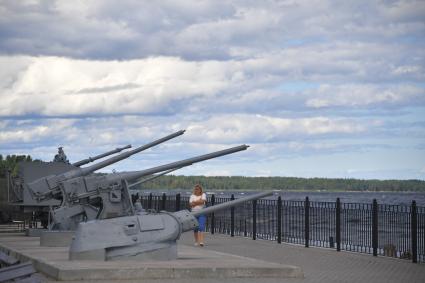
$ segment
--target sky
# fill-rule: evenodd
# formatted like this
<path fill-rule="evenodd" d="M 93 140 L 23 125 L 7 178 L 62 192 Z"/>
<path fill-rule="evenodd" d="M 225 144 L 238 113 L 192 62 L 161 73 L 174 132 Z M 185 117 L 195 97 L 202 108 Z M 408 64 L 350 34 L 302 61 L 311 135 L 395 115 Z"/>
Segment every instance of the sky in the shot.
<path fill-rule="evenodd" d="M 0 154 L 28 154 L 35 158 L 51 161 L 61 145 L 70 161 L 75 162 L 129 144 L 136 147 L 185 128 L 184 135 L 105 168 L 103 172 L 139 170 L 242 144 L 250 145 L 248 150 L 180 169 L 172 174 L 218 176 L 269 176 L 378 179 L 425 179 L 425 1 L 377 1 L 371 0 L 335 1 L 322 0 L 244 1 L 168 1 L 104 0 L 72 1 L 0 0 Z"/>

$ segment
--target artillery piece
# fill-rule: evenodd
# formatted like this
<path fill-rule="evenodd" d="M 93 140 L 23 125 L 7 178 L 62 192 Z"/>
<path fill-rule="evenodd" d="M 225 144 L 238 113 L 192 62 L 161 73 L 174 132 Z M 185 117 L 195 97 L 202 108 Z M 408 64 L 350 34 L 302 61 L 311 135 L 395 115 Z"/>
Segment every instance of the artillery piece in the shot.
<path fill-rule="evenodd" d="M 16 176 L 11 176 L 11 174 L 7 174 L 8 194 L 8 200 L 9 204 L 21 210 L 19 211 L 26 213 L 35 212 L 36 217 L 40 219 L 44 227 L 47 225 L 47 214 L 50 207 L 60 206 L 61 201 L 56 199 L 51 199 L 43 201 L 40 201 L 34 198 L 32 193 L 28 189 L 27 184 L 35 181 L 41 178 L 48 176 L 64 174 L 66 172 L 74 170 L 81 166 L 107 156 L 120 152 L 125 149 L 131 148 L 131 145 L 127 145 L 83 160 L 70 164 L 65 162 L 44 162 L 40 161 L 30 162 L 23 161 L 18 163 L 18 171 Z"/>
<path fill-rule="evenodd" d="M 74 236 L 70 246 L 69 255 L 69 260 L 118 260 L 123 259 L 146 260 L 172 260 L 177 258 L 177 241 L 182 233 L 195 229 L 199 226 L 196 216 L 203 214 L 208 214 L 235 206 L 247 201 L 255 200 L 272 194 L 272 192 L 263 192 L 257 194 L 206 208 L 200 211 L 195 212 L 191 212 L 184 210 L 172 213 L 163 211 L 159 213 L 142 212 L 136 215 L 99 220 L 88 221 L 79 225 Z"/>
<path fill-rule="evenodd" d="M 154 146 L 176 137 L 181 135 L 186 131 L 182 130 L 157 140 L 132 150 L 120 154 L 112 157 L 100 162 L 87 167 L 81 168 L 76 168 L 63 173 L 62 174 L 46 176 L 38 179 L 30 183 L 26 184 L 28 190 L 32 193 L 33 197 L 39 201 L 46 199 L 57 197 L 61 197 L 61 192 L 59 185 L 63 182 L 75 178 L 89 175 L 97 170 L 105 167 L 122 160 L 127 158 L 135 154 L 150 148 Z"/>
<path fill-rule="evenodd" d="M 195 157 L 147 169 L 139 171 L 107 174 L 103 175 L 92 174 L 94 171 L 129 157 L 135 154 L 178 136 L 182 135 L 186 131 L 182 130 L 164 137 L 130 151 L 125 152 L 90 166 L 83 168 L 76 168 L 57 175 L 45 176 L 25 185 L 27 191 L 31 193 L 33 199 L 40 202 L 45 202 L 54 199 L 62 201 L 51 211 L 51 223 L 50 228 L 54 230 L 75 230 L 80 222 L 98 219 L 104 219 L 123 216 L 134 215 L 134 209 L 132 205 L 131 197 L 128 191 L 128 182 L 135 182 L 139 179 L 157 173 L 164 174 L 195 163 L 244 150 L 249 146 L 243 145 Z M 136 182 L 138 183 L 146 181 L 147 179 Z M 151 176 L 149 179 L 158 176 Z"/>
<path fill-rule="evenodd" d="M 98 219 L 104 219 L 122 216 L 133 215 L 134 211 L 128 189 L 128 182 L 132 182 L 140 178 L 161 172 L 167 172 L 199 162 L 248 149 L 247 144 L 223 150 L 155 167 L 139 171 L 109 174 L 102 176 L 92 176 L 75 178 L 58 183 L 59 189 L 62 193 L 63 198 L 63 202 L 60 207 L 53 210 L 52 215 L 52 228 L 56 230 L 75 230 L 80 222 Z"/>
<path fill-rule="evenodd" d="M 44 177 L 54 175 L 62 174 L 68 171 L 74 170 L 78 167 L 121 151 L 128 148 L 131 148 L 131 144 L 123 147 L 103 153 L 94 157 L 90 157 L 71 164 L 64 162 L 44 162 L 40 161 L 32 162 L 18 162 L 18 173 L 16 177 L 8 176 L 8 181 L 11 186 L 10 193 L 13 204 L 17 204 L 25 206 L 32 205 L 43 206 L 43 204 L 34 200 L 31 196 L 29 192 L 24 192 L 25 188 L 25 184 L 27 184 Z M 56 202 L 45 203 L 47 206 L 56 204 Z"/>

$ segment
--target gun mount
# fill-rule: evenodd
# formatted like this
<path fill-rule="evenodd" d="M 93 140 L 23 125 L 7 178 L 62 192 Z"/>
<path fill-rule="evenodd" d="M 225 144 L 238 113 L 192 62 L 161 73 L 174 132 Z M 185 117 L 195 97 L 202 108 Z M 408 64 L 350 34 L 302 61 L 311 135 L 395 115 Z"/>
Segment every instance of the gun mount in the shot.
<path fill-rule="evenodd" d="M 202 211 L 192 213 L 187 210 L 178 211 L 173 213 L 167 212 L 154 213 L 144 212 L 137 215 L 100 220 L 94 220 L 80 224 L 72 241 L 69 252 L 69 258 L 72 260 L 115 260 L 124 259 L 147 260 L 171 260 L 177 258 L 177 246 L 176 242 L 179 238 L 181 233 L 195 229 L 199 224 L 195 216 L 202 214 L 206 214 L 211 213 L 238 205 L 244 202 L 258 199 L 272 194 L 272 192 L 264 192 L 203 209 Z"/>
<path fill-rule="evenodd" d="M 248 145 L 242 145 L 223 150 L 155 167 L 139 171 L 122 173 L 117 173 L 100 176 L 94 176 L 80 177 L 62 181 L 58 183 L 59 190 L 62 201 L 61 206 L 53 210 L 52 215 L 52 229 L 59 230 L 75 230 L 80 222 L 98 219 L 105 219 L 123 216 L 134 215 L 134 210 L 128 188 L 128 183 L 143 177 L 162 172 L 168 172 L 203 161 L 230 154 L 247 149 Z"/>

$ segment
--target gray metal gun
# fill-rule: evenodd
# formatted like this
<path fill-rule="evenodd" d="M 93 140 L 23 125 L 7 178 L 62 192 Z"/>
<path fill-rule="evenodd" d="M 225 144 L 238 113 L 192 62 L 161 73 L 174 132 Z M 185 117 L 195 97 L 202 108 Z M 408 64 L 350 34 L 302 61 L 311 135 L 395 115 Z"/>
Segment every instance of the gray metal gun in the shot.
<path fill-rule="evenodd" d="M 181 135 L 186 131 L 182 130 L 157 140 L 132 150 L 120 154 L 112 157 L 100 162 L 87 167 L 81 168 L 77 168 L 73 170 L 68 171 L 58 175 L 54 175 L 43 177 L 32 182 L 27 185 L 28 189 L 37 200 L 42 200 L 54 197 L 55 194 L 61 194 L 59 184 L 64 181 L 79 177 L 88 175 L 99 169 L 103 168 L 117 162 L 127 158 L 135 154 L 145 150 L 176 137 Z"/>
<path fill-rule="evenodd" d="M 202 214 L 207 214 L 232 207 L 247 201 L 256 200 L 272 194 L 272 192 L 263 192 L 246 197 L 214 206 L 208 207 L 198 212 L 191 212 L 184 210 L 172 213 L 168 212 L 154 213 L 145 212 L 138 215 L 108 219 L 91 221 L 80 224 L 72 241 L 69 252 L 69 258 L 72 260 L 117 260 L 121 259 L 150 260 L 172 260 L 177 258 L 177 247 L 176 240 L 180 238 L 181 233 L 192 230 L 199 226 L 196 216 Z"/>
<path fill-rule="evenodd" d="M 92 176 L 72 178 L 58 183 L 60 195 L 63 199 L 62 205 L 58 208 L 54 209 L 52 213 L 52 229 L 57 230 L 75 230 L 80 222 L 96 219 L 104 219 L 130 215 L 134 215 L 134 210 L 128 190 L 128 183 L 149 175 L 183 167 L 199 162 L 238 152 L 247 149 L 248 145 L 242 145 L 222 150 L 155 167 L 139 171 L 111 174 L 100 176 Z"/>
<path fill-rule="evenodd" d="M 115 153 L 121 152 L 123 150 L 131 147 L 131 145 L 127 145 L 98 155 L 70 164 L 66 162 L 45 162 L 41 161 L 33 162 L 18 162 L 18 171 L 16 176 L 8 176 L 7 181 L 8 181 L 9 203 L 24 213 L 31 213 L 37 220 L 41 221 L 43 227 L 47 227 L 48 223 L 48 213 L 50 207 L 56 207 L 61 204 L 61 200 L 53 199 L 48 199 L 41 201 L 35 199 L 33 194 L 28 189 L 28 185 L 25 185 L 47 176 L 61 175 L 69 171 L 75 170 L 80 166 Z"/>

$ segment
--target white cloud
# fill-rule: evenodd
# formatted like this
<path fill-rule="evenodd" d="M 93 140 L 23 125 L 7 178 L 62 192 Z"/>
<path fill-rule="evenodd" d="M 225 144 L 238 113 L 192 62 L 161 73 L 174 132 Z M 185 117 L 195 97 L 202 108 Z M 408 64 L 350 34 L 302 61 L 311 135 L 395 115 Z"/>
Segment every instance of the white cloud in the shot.
<path fill-rule="evenodd" d="M 341 106 L 358 107 L 372 105 L 376 106 L 395 105 L 399 106 L 410 103 L 418 105 L 418 103 L 424 105 L 425 99 L 425 91 L 423 88 L 406 85 L 398 85 L 389 87 L 377 85 L 367 85 L 342 85 L 338 86 L 326 85 L 321 85 L 315 92 L 314 98 L 311 98 L 306 101 L 306 106 L 315 108 Z"/>
<path fill-rule="evenodd" d="M 186 135 L 148 151 L 119 168 L 126 169 L 167 162 L 243 143 L 252 144 L 250 149 L 219 166 L 213 161 L 208 169 L 192 168 L 181 172 L 236 174 L 284 174 L 285 170 L 302 173 L 303 162 L 316 163 L 319 156 L 347 153 L 352 157 L 363 150 L 369 153 L 385 150 L 392 156 L 399 149 L 411 150 L 406 157 L 423 156 L 424 110 L 425 52 L 423 46 L 425 31 L 423 1 L 333 1 L 311 0 L 267 1 L 148 1 L 122 0 L 118 6 L 115 1 L 29 1 L 3 1 L 0 5 L 0 145 L 8 153 L 24 152 L 50 161 L 58 145 L 64 145 L 74 160 L 130 143 L 136 146 L 184 128 L 188 129 Z M 357 167 L 343 158 L 334 164 L 331 157 L 322 159 L 321 165 L 328 168 L 333 166 L 343 173 L 346 168 L 360 168 L 367 159 L 367 154 Z M 283 165 L 287 156 L 305 158 L 298 168 L 275 169 Z M 330 172 L 313 165 L 308 172 Z M 254 167 L 255 160 L 262 160 L 261 166 Z M 252 168 L 242 163 L 249 162 Z"/>
<path fill-rule="evenodd" d="M 305 137 L 328 134 L 351 134 L 366 131 L 367 129 L 364 125 L 348 119 L 332 119 L 324 117 L 319 117 L 296 119 L 281 118 L 259 115 L 222 115 L 218 117 L 213 117 L 208 120 L 190 124 L 188 127 L 187 139 L 192 140 L 202 140 L 211 142 L 215 142 L 219 141 L 228 143 L 245 141 L 252 142 L 267 141 L 271 142 L 279 140 L 293 138 Z"/>
<path fill-rule="evenodd" d="M 110 61 L 106 62 L 77 60 L 53 57 L 32 58 L 25 71 L 15 74 L 12 69 L 10 76 L 16 78 L 12 85 L 8 84 L 1 90 L 0 94 L 3 103 L 0 109 L 0 115 L 22 115 L 35 113 L 42 115 L 75 115 L 82 114 L 91 115 L 108 114 L 164 112 L 173 111 L 173 101 L 187 99 L 198 96 L 210 96 L 222 90 L 229 84 L 229 75 L 226 66 L 221 66 L 214 62 L 205 62 L 201 64 L 193 62 L 186 62 L 176 58 L 154 58 L 124 62 Z M 9 61 L 9 58 L 0 58 L 1 61 Z"/>
<path fill-rule="evenodd" d="M 194 113 L 216 106 L 215 111 L 252 111 L 252 108 L 260 107 L 264 111 L 289 104 L 290 108 L 342 106 L 355 107 L 372 105 L 416 105 L 423 102 L 423 88 L 406 83 L 388 87 L 370 83 L 366 84 L 354 83 L 355 80 L 371 76 L 374 71 L 382 73 L 385 66 L 376 60 L 376 66 L 369 62 L 370 71 L 361 63 L 349 58 L 359 56 L 357 50 L 344 45 L 340 51 L 325 51 L 324 46 L 321 53 L 310 48 L 302 50 L 290 49 L 274 54 L 265 54 L 253 59 L 237 61 L 210 61 L 194 62 L 172 57 L 159 57 L 127 61 L 99 61 L 79 60 L 57 57 L 0 57 L 1 64 L 12 64 L 13 59 L 19 64 L 3 72 L 0 81 L 0 96 L 2 100 L 0 107 L 0 115 L 4 116 L 32 114 L 50 116 L 122 114 L 129 113 L 176 113 L 180 111 L 187 111 Z M 352 79 L 351 83 L 333 85 L 323 84 L 316 90 L 301 92 L 301 96 L 277 90 L 282 81 L 317 81 L 325 79 L 342 80 L 344 74 Z M 420 68 L 411 67 L 404 71 L 398 67 L 386 75 L 382 75 L 384 80 L 407 76 L 417 79 L 425 76 Z"/>
<path fill-rule="evenodd" d="M 34 125 L 31 121 L 27 121 L 27 123 L 21 121 L 14 126 L 10 122 L 6 124 L 5 123 L 6 127 L 0 132 L 0 144 L 4 143 L 25 142 L 33 142 L 40 141 L 51 138 L 56 138 L 66 132 L 68 134 L 72 133 L 73 121 L 71 120 L 57 120 L 55 119 L 47 121 L 48 122 L 44 124 Z"/>
<path fill-rule="evenodd" d="M 82 58 L 125 59 L 164 55 L 188 58 L 209 59 L 237 58 L 243 56 L 275 51 L 280 48 L 293 45 L 307 45 L 315 41 L 334 40 L 373 42 L 380 42 L 384 44 L 389 40 L 405 36 L 418 36 L 425 31 L 423 23 L 423 1 L 368 1 L 344 2 L 303 0 L 299 1 L 234 1 L 217 3 L 217 1 L 186 1 L 180 4 L 174 1 L 148 2 L 125 0 L 118 5 L 113 1 L 34 1 L 29 5 L 20 1 L 5 1 L 0 12 L 0 22 L 7 32 L 0 45 L 0 49 L 9 54 L 21 54 L 67 56 Z"/>

